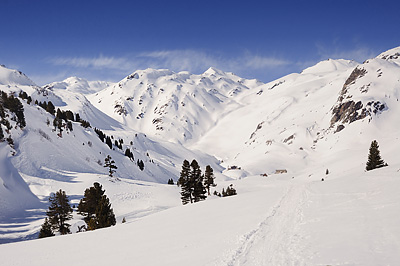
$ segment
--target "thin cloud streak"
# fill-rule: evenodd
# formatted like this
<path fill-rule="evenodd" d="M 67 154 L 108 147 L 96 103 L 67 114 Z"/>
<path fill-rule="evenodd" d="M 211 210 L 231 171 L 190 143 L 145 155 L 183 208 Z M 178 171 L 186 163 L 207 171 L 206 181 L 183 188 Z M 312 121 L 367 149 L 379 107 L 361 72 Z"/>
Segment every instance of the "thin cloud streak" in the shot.
<path fill-rule="evenodd" d="M 369 49 L 364 47 L 350 50 L 329 49 L 321 45 L 316 45 L 317 50 L 315 60 L 301 61 L 293 61 L 283 58 L 254 54 L 247 51 L 235 57 L 228 57 L 215 53 L 209 53 L 204 51 L 191 49 L 181 50 L 165 50 L 151 51 L 119 57 L 100 55 L 96 57 L 55 57 L 46 60 L 46 63 L 61 68 L 62 71 L 80 76 L 85 75 L 93 79 L 113 81 L 115 82 L 139 69 L 155 68 L 156 69 L 169 69 L 176 72 L 183 71 L 188 71 L 195 74 L 201 74 L 210 67 L 214 67 L 227 72 L 233 72 L 238 75 L 245 78 L 255 78 L 268 82 L 294 72 L 298 72 L 317 63 L 322 60 L 330 58 L 335 59 L 352 59 L 358 62 L 374 57 L 375 53 Z M 64 71 L 63 67 L 67 67 L 69 71 Z"/>
<path fill-rule="evenodd" d="M 113 69 L 126 70 L 131 68 L 131 64 L 128 59 L 124 58 L 108 57 L 101 55 L 98 57 L 91 58 L 87 57 L 74 57 L 70 58 L 66 57 L 58 57 L 47 60 L 54 65 L 59 66 L 68 66 L 80 68 L 108 69 Z"/>
<path fill-rule="evenodd" d="M 291 63 L 286 60 L 277 58 L 254 55 L 248 53 L 234 58 L 226 58 L 216 55 L 212 55 L 203 51 L 189 50 L 163 50 L 159 51 L 144 52 L 136 55 L 124 57 L 113 57 L 101 55 L 97 57 L 57 57 L 46 60 L 53 65 L 60 66 L 64 66 L 89 69 L 109 69 L 125 71 L 134 71 L 138 69 L 149 68 L 166 68 L 175 71 L 187 71 L 195 73 L 200 73 L 211 67 L 219 68 L 225 71 L 231 71 L 241 73 L 248 69 L 257 70 L 268 70 L 275 67 L 283 67 Z"/>

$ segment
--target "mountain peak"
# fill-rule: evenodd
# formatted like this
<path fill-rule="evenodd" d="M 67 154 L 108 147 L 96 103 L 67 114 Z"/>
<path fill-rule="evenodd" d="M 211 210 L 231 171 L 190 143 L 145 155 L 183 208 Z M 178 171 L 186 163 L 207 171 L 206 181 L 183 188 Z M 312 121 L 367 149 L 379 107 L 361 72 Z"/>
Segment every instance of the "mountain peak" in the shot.
<path fill-rule="evenodd" d="M 225 72 L 214 67 L 210 67 L 202 74 L 205 75 L 213 75 L 211 74 L 218 75 L 225 75 Z"/>
<path fill-rule="evenodd" d="M 3 65 L 0 65 L 0 84 L 2 85 L 15 84 L 25 86 L 36 86 L 36 84 L 23 73 L 21 71 L 10 69 Z"/>

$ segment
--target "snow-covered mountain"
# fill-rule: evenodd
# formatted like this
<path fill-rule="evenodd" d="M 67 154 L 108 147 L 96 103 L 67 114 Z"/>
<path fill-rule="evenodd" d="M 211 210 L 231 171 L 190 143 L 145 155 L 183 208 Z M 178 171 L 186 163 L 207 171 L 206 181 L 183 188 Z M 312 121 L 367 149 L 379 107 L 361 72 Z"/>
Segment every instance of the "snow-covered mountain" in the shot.
<path fill-rule="evenodd" d="M 88 81 L 84 79 L 77 77 L 70 77 L 60 82 L 55 82 L 45 85 L 44 87 L 51 90 L 56 89 L 63 90 L 67 90 L 71 92 L 74 92 L 84 94 L 89 94 L 97 92 L 102 90 L 109 86 L 113 85 L 113 83 L 105 81 Z"/>
<path fill-rule="evenodd" d="M 400 151 L 400 47 L 387 51 L 362 63 L 346 60 L 326 60 L 304 70 L 265 84 L 256 80 L 248 80 L 212 67 L 200 75 L 156 69 L 137 70 L 117 83 L 91 82 L 74 77 L 40 87 L 20 72 L 0 66 L 0 90 L 17 95 L 24 90 L 32 99 L 32 103 L 22 98 L 27 127 L 20 128 L 12 111 L 5 110 L 9 128 L 3 122 L 4 139 L 12 137 L 14 144 L 0 143 L 1 177 L 3 184 L 0 188 L 0 229 L 2 242 L 34 238 L 43 220 L 48 194 L 62 188 L 70 195 L 73 204 L 78 203 L 85 189 L 98 180 L 106 188 L 119 222 L 125 216 L 128 224 L 96 232 L 21 243 L 14 246 L 26 249 L 37 264 L 48 264 L 52 259 L 39 258 L 36 251 L 42 244 L 52 250 L 62 242 L 71 247 L 79 260 L 89 262 L 75 247 L 81 241 L 122 241 L 118 248 L 118 259 L 111 261 L 124 263 L 124 257 L 144 265 L 185 265 L 199 251 L 212 255 L 207 259 L 200 259 L 193 265 L 278 265 L 353 264 L 358 265 L 399 264 L 399 229 L 394 225 L 400 221 L 400 216 L 394 212 L 400 205 L 400 199 L 394 188 L 399 185 Z M 166 185 L 167 179 L 177 180 L 183 159 L 197 159 L 203 169 L 209 163 L 217 175 L 217 192 L 230 184 L 236 185 L 239 195 L 222 199 L 212 195 L 210 200 L 189 206 L 180 206 L 179 187 Z M 52 123 L 54 116 L 36 104 L 34 100 L 51 102 L 60 110 L 73 112 L 92 125 L 84 128 L 79 122 L 72 122 L 73 130 L 64 129 L 61 135 Z M 372 172 L 364 172 L 370 142 L 378 139 L 382 157 L 389 166 Z M 106 155 L 111 155 L 118 167 L 115 178 L 109 178 L 103 165 Z M 96 136 L 95 127 L 113 139 L 112 150 Z M 13 245 L 1 245 L 0 250 L 12 254 L 16 252 Z M 138 253 L 130 253 L 123 246 L 136 237 L 132 244 Z M 184 250 L 187 255 L 178 260 L 170 255 Z M 133 152 L 134 161 L 123 154 L 127 148 Z M 23 264 L 22 260 L 10 258 L 7 263 Z M 143 171 L 136 165 L 139 159 L 146 165 Z M 193 233 L 188 224 L 202 228 Z M 79 224 L 81 217 L 75 213 L 74 222 Z M 379 224 L 383 227 L 377 234 L 373 232 Z M 154 230 L 167 227 L 173 231 Z M 207 244 L 212 237 L 214 245 Z M 165 240 L 174 238 L 174 243 Z"/>
<path fill-rule="evenodd" d="M 231 73 L 226 73 L 211 67 L 201 75 L 194 75 L 187 72 L 181 72 L 177 73 L 167 70 L 146 69 L 133 73 L 116 84 L 101 91 L 89 98 L 95 106 L 128 127 L 165 140 L 182 143 L 197 140 L 215 125 L 216 121 L 230 111 L 239 107 L 238 98 L 247 91 L 263 83 L 253 80 L 242 79 Z"/>

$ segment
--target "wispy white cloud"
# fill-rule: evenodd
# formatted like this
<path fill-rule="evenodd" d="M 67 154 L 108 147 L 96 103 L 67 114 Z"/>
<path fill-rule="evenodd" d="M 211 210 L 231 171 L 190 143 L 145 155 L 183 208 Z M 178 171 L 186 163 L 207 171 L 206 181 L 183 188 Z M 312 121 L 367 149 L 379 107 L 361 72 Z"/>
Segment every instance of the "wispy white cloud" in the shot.
<path fill-rule="evenodd" d="M 245 66 L 254 69 L 265 69 L 277 67 L 280 67 L 288 65 L 291 63 L 290 61 L 271 57 L 256 56 L 250 55 L 244 58 Z"/>
<path fill-rule="evenodd" d="M 49 59 L 48 61 L 53 64 L 59 66 L 68 66 L 80 68 L 84 68 L 107 69 L 111 69 L 126 70 L 131 68 L 132 64 L 127 58 L 109 57 L 101 55 L 97 57 L 57 57 Z"/>
<path fill-rule="evenodd" d="M 185 50 L 163 50 L 143 52 L 119 57 L 100 55 L 96 57 L 56 57 L 45 60 L 46 62 L 59 68 L 68 67 L 68 73 L 84 73 L 92 78 L 96 78 L 95 75 L 99 75 L 98 79 L 102 79 L 106 78 L 109 80 L 114 76 L 115 81 L 139 69 L 154 68 L 164 68 L 176 71 L 187 71 L 197 74 L 202 73 L 210 67 L 215 67 L 224 71 L 233 72 L 243 77 L 256 78 L 262 78 L 263 73 L 271 73 L 277 69 L 282 70 L 292 63 L 285 59 L 270 56 L 256 55 L 249 52 L 245 52 L 234 57 L 227 57 L 217 53 L 211 53 L 200 50 L 187 49 Z"/>
<path fill-rule="evenodd" d="M 190 50 L 163 50 L 159 51 L 156 51 L 140 53 L 136 58 L 140 65 L 145 65 L 154 68 L 166 68 L 171 69 L 177 71 L 181 71 L 186 70 L 192 72 L 198 72 L 212 66 L 218 67 L 221 63 L 221 59 L 202 51 Z"/>
<path fill-rule="evenodd" d="M 218 55 L 207 53 L 203 51 L 191 50 L 161 50 L 157 51 L 145 52 L 124 57 L 113 57 L 101 55 L 97 57 L 56 57 L 47 60 L 52 64 L 59 66 L 67 66 L 79 68 L 109 69 L 134 71 L 134 68 L 166 68 L 178 71 L 185 70 L 195 72 L 203 71 L 209 67 L 213 66 L 228 71 L 239 70 L 242 68 L 249 68 L 257 70 L 266 69 L 291 64 L 287 60 L 271 57 L 255 55 L 248 53 L 234 57 L 228 58 Z"/>

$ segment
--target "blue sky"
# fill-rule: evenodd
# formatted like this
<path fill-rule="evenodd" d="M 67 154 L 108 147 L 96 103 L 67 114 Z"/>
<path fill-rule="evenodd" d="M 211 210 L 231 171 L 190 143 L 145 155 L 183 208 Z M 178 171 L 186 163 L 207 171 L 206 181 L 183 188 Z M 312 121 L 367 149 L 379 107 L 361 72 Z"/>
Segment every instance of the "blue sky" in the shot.
<path fill-rule="evenodd" d="M 168 68 L 174 71 L 186 70 L 198 74 L 203 72 L 211 66 L 248 78 L 255 78 L 267 82 L 293 72 L 297 72 L 322 60 L 330 58 L 342 58 L 362 61 L 394 47 L 400 46 L 400 1 L 360 1 L 356 0 L 282 1 L 207 1 L 173 1 L 121 1 L 117 0 L 93 1 L 53 1 L 31 1 L 0 0 L 1 19 L 0 28 L 0 64 L 20 70 L 40 85 L 72 76 L 77 76 L 92 80 L 102 80 L 117 81 L 138 69 L 153 68 Z"/>

